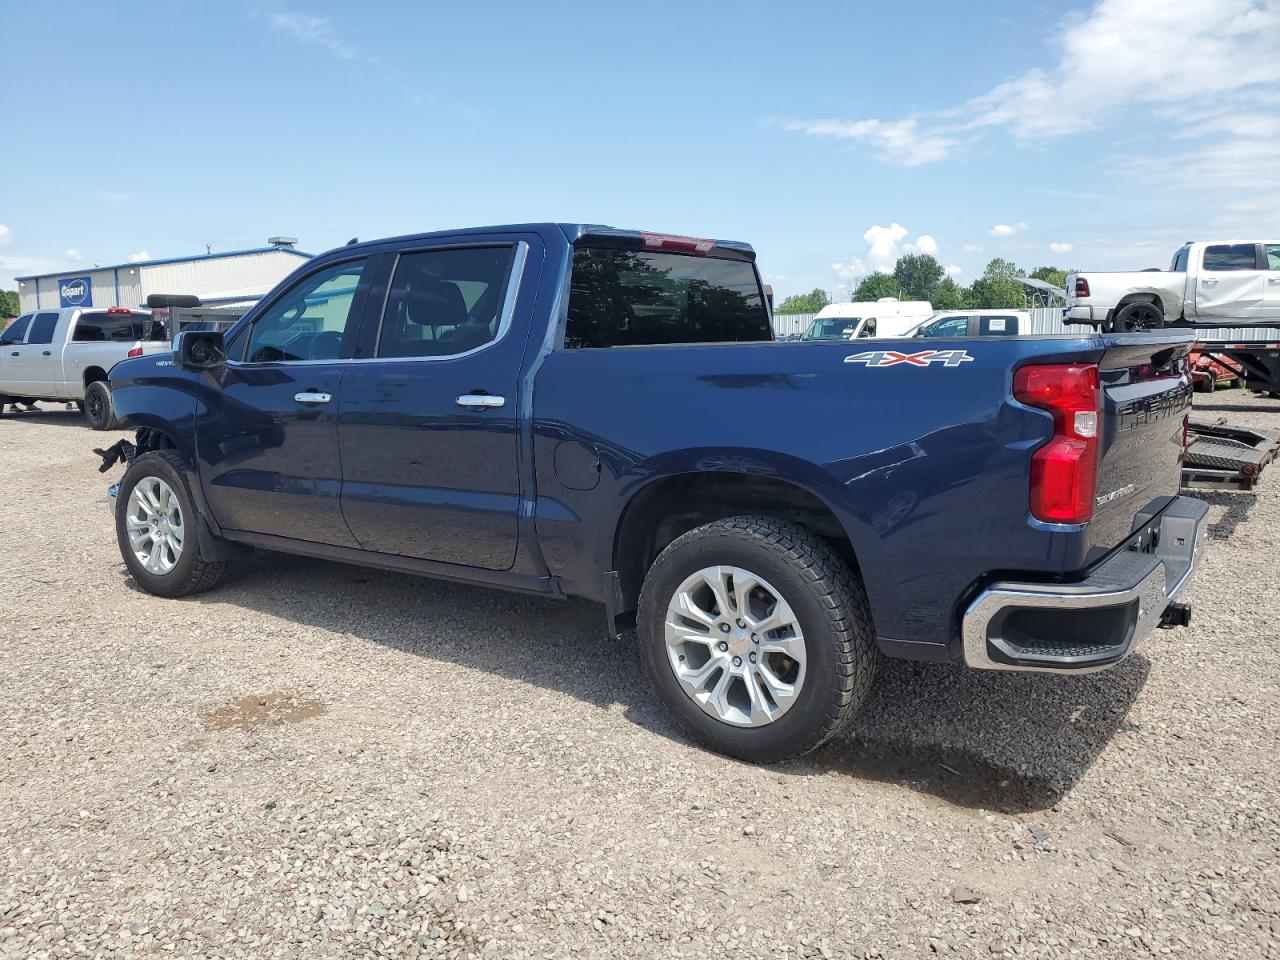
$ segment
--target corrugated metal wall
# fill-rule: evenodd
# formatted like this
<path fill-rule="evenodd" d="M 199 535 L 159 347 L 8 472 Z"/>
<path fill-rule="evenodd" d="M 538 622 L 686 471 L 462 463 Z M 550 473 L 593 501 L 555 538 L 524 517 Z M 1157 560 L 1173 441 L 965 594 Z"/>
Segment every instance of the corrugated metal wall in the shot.
<path fill-rule="evenodd" d="M 142 300 L 149 294 L 190 294 L 209 299 L 243 296 L 256 297 L 266 293 L 282 279 L 306 261 L 298 255 L 282 251 L 270 251 L 234 257 L 217 257 L 140 267 Z"/>

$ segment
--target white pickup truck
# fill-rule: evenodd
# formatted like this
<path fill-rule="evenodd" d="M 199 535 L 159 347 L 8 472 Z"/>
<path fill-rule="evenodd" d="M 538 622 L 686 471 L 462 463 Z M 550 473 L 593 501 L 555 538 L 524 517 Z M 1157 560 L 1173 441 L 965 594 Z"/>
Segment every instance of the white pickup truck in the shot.
<path fill-rule="evenodd" d="M 0 417 L 8 405 L 30 405 L 37 401 L 76 402 L 82 409 L 90 426 L 101 431 L 113 428 L 115 421 L 108 379 L 109 369 L 122 359 L 172 350 L 162 324 L 153 322 L 149 312 L 115 307 L 107 308 L 71 308 L 37 311 L 22 315 L 0 334 Z"/>
<path fill-rule="evenodd" d="M 1280 243 L 1245 241 L 1188 242 L 1175 253 L 1169 269 L 1134 272 L 1091 272 L 1068 275 L 1064 322 L 1090 324 L 1106 331 L 1124 332 L 1153 329 L 1173 325 L 1200 327 L 1280 326 Z"/>

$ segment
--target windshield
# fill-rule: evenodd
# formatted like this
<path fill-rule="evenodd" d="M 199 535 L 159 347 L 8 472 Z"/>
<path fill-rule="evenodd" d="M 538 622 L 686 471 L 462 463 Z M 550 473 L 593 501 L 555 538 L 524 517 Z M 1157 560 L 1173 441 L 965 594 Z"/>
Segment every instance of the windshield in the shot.
<path fill-rule="evenodd" d="M 852 336 L 861 319 L 856 317 L 851 318 L 845 317 L 838 318 L 831 317 L 815 319 L 803 335 L 802 340 L 846 340 Z"/>

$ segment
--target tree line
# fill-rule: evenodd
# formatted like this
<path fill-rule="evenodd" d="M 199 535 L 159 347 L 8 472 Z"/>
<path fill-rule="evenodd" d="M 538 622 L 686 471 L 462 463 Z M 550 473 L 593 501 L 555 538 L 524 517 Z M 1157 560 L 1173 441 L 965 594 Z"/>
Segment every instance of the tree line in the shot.
<path fill-rule="evenodd" d="M 1023 308 L 1027 289 L 1014 278 L 1029 276 L 1063 288 L 1069 271 L 1049 266 L 1037 267 L 1029 274 L 1012 262 L 1001 258 L 992 259 L 981 276 L 967 286 L 959 285 L 933 256 L 926 254 L 908 254 L 899 258 L 892 273 L 878 271 L 865 276 L 849 294 L 853 302 L 870 302 L 887 296 L 903 300 L 922 300 L 930 302 L 936 310 L 955 310 L 989 308 Z M 789 296 L 775 309 L 777 313 L 815 313 L 834 301 L 827 291 L 816 288 L 808 293 Z"/>
<path fill-rule="evenodd" d="M 4 321 L 8 318 L 17 316 L 20 309 L 19 293 L 15 290 L 0 290 L 0 326 L 4 326 Z"/>

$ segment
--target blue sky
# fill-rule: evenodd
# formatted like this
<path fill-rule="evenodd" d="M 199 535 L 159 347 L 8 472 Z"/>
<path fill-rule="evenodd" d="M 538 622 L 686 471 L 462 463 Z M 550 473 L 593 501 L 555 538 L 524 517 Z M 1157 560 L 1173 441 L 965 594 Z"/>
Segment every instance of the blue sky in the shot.
<path fill-rule="evenodd" d="M 905 250 L 929 251 L 966 283 L 995 255 L 1023 264 L 1112 269 L 1162 266 L 1182 240 L 1212 236 L 1280 237 L 1280 0 L 1105 0 L 1093 3 L 771 3 L 365 2 L 61 4 L 0 1 L 0 34 L 7 38 L 0 102 L 11 132 L 0 160 L 0 287 L 19 274 L 259 245 L 270 235 L 286 233 L 314 252 L 348 240 L 458 226 L 551 219 L 602 223 L 750 241 L 780 295 L 819 286 L 838 291 Z"/>

